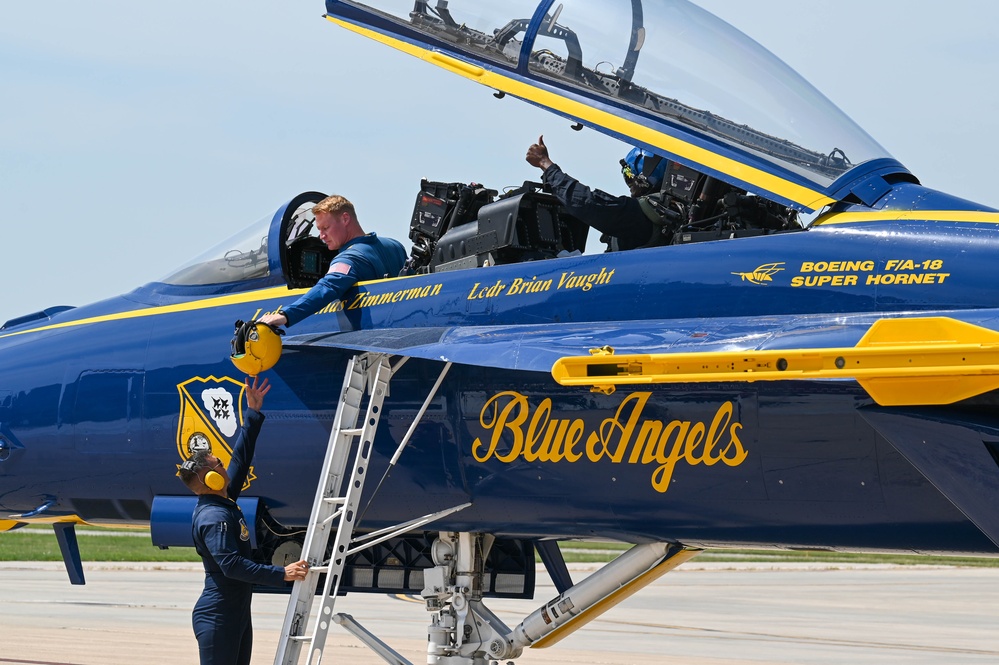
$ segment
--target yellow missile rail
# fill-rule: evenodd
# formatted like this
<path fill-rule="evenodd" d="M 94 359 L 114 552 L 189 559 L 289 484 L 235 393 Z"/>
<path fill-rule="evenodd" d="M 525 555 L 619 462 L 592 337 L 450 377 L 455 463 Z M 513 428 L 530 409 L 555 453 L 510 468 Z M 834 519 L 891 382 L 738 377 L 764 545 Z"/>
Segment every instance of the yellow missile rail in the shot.
<path fill-rule="evenodd" d="M 569 386 L 591 386 L 592 391 L 610 393 L 618 386 L 660 383 L 742 382 L 786 380 L 854 379 L 882 406 L 936 405 L 949 404 L 999 388 L 999 332 L 946 317 L 919 318 L 883 319 L 874 323 L 855 347 L 667 354 L 615 354 L 612 348 L 590 349 L 591 356 L 564 357 L 553 364 L 552 375 L 559 384 Z"/>

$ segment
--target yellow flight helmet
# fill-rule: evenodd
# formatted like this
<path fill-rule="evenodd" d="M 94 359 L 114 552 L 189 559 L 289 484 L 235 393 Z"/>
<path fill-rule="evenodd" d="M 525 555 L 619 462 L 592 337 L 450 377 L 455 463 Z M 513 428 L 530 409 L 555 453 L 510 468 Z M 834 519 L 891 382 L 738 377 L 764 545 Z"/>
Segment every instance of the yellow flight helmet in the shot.
<path fill-rule="evenodd" d="M 236 368 L 247 375 L 254 376 L 273 367 L 279 360 L 282 350 L 282 343 L 279 336 L 284 334 L 283 330 L 261 322 L 251 320 L 245 323 L 238 319 L 235 323 L 235 332 L 231 342 L 231 351 L 230 358 Z"/>

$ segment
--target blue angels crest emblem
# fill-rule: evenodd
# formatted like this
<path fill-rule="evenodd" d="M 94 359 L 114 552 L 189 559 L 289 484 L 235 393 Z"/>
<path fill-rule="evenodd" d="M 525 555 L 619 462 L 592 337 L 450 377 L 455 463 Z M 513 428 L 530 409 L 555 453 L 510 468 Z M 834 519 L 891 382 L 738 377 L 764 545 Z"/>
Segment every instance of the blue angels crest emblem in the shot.
<path fill-rule="evenodd" d="M 176 443 L 181 460 L 187 459 L 198 450 L 208 450 L 225 465 L 229 465 L 238 432 L 243 420 L 242 403 L 244 384 L 228 377 L 218 378 L 211 376 L 207 378 L 195 377 L 177 385 L 180 398 L 180 411 Z M 247 489 L 256 477 L 251 465 L 242 490 Z"/>

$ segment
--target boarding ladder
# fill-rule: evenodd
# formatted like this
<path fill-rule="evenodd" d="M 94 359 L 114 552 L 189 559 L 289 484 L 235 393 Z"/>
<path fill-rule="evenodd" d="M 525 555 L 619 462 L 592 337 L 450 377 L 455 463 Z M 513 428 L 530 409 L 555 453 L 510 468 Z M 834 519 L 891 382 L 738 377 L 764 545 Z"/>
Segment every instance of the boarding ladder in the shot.
<path fill-rule="evenodd" d="M 354 538 L 353 533 L 369 460 L 384 401 L 392 375 L 408 358 L 392 367 L 386 354 L 366 353 L 352 357 L 349 361 L 303 546 L 302 558 L 310 565 L 305 580 L 294 582 L 274 663 L 278 665 L 298 665 L 302 646 L 308 644 L 306 664 L 320 663 L 331 622 L 336 622 L 355 635 L 390 663 L 409 663 L 347 615 L 333 615 L 333 609 L 348 556 L 464 508 L 466 504 L 421 517 L 399 525 Z M 319 596 L 319 610 L 311 631 L 307 633 L 321 573 L 326 573 L 324 588 Z M 450 363 L 447 363 L 416 419 L 420 418 L 442 382 Z M 415 429 L 415 421 L 392 459 L 393 466 Z M 334 524 L 336 528 L 330 560 L 325 560 Z M 349 481 L 344 482 L 352 449 L 354 453 Z M 364 420 L 359 427 L 357 419 L 364 406 Z"/>

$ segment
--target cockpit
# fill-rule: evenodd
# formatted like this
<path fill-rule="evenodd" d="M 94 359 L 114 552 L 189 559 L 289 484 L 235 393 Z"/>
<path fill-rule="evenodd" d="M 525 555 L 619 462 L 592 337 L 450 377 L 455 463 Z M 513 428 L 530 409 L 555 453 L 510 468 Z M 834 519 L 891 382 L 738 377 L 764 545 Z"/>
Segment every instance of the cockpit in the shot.
<path fill-rule="evenodd" d="M 539 183 L 529 181 L 502 194 L 478 184 L 436 182 L 423 179 L 408 223 L 412 250 L 403 274 L 422 274 L 548 259 L 584 252 L 590 229 Z M 325 197 L 319 192 L 306 192 L 295 197 L 285 206 L 211 248 L 162 279 L 162 283 L 175 286 L 204 286 L 285 281 L 290 288 L 311 288 L 327 272 L 335 255 L 318 236 L 312 207 Z M 800 229 L 795 211 L 720 182 L 676 163 L 671 164 L 660 190 L 648 198 L 663 214 L 663 245 L 752 236 Z"/>
<path fill-rule="evenodd" d="M 192 259 L 159 281 L 166 284 L 183 286 L 237 283 L 266 277 L 271 273 L 268 258 L 268 236 L 272 216 L 268 215 Z"/>
<path fill-rule="evenodd" d="M 273 213 L 266 216 L 194 258 L 159 281 L 171 286 L 204 286 L 251 283 L 258 286 L 270 281 L 277 283 L 285 282 L 292 288 L 312 286 L 328 269 L 333 254 L 319 238 L 311 208 L 326 196 L 318 192 L 306 192 L 297 196 Z"/>
<path fill-rule="evenodd" d="M 458 54 L 469 62 L 531 84 L 532 90 L 595 109 L 595 128 L 651 150 L 657 148 L 650 136 L 667 137 L 659 145 L 675 146 L 675 153 L 659 149 L 674 165 L 655 202 L 668 224 L 663 245 L 800 230 L 796 214 L 833 201 L 829 194 L 863 170 L 904 168 L 834 105 L 774 55 L 726 23 L 685 0 L 424 0 L 327 0 L 330 11 L 433 50 Z M 409 225 L 412 254 L 406 271 L 415 274 L 551 258 L 584 250 L 588 229 L 536 182 L 502 194 L 473 182 L 436 182 L 422 181 Z M 277 218 L 266 218 L 164 278 L 166 284 L 207 285 L 273 279 L 297 287 L 309 286 L 324 274 L 333 255 L 317 237 L 310 210 L 322 195 L 298 196 Z M 803 198 L 766 188 L 775 180 L 786 183 Z M 572 113 L 552 102 L 551 109 L 572 117 Z M 741 179 L 750 171 L 761 175 L 753 182 Z"/>

